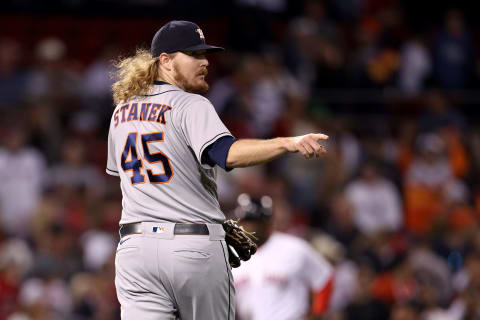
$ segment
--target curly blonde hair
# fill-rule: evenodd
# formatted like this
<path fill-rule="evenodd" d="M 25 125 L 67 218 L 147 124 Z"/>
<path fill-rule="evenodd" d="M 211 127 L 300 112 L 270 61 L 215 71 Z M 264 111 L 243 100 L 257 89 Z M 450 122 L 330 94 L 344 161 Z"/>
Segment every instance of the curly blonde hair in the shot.
<path fill-rule="evenodd" d="M 116 69 L 112 74 L 116 82 L 112 85 L 114 104 L 124 103 L 131 99 L 132 97 L 145 95 L 158 77 L 159 73 L 159 61 L 158 57 L 154 58 L 148 50 L 144 49 L 137 49 L 135 56 L 124 58 L 120 58 L 116 61 L 113 64 Z"/>

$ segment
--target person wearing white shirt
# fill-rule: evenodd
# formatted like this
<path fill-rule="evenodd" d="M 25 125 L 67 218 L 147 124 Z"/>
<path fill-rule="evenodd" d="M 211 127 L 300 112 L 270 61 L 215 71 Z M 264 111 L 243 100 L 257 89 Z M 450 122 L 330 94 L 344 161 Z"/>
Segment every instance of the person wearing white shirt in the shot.
<path fill-rule="evenodd" d="M 402 225 L 403 221 L 402 216 L 402 209 L 400 193 L 392 182 L 381 176 L 378 172 L 378 168 L 372 163 L 366 163 L 362 168 L 361 177 L 351 182 L 345 189 L 345 194 L 353 209 L 353 218 L 357 227 L 362 234 L 369 235 L 373 235 L 379 232 L 389 232 L 398 230 Z"/>
<path fill-rule="evenodd" d="M 237 217 L 242 218 L 240 223 L 248 230 L 253 230 L 258 240 L 259 248 L 257 252 L 249 261 L 243 262 L 241 266 L 233 270 L 236 292 L 237 313 L 241 320 L 259 320 L 268 319 L 285 320 L 304 319 L 309 315 L 321 315 L 327 310 L 333 285 L 333 268 L 323 257 L 319 255 L 309 243 L 302 239 L 285 233 L 274 231 L 272 227 L 272 199 L 265 196 L 259 199 L 253 199 L 243 193 L 239 198 L 239 205 L 235 210 Z"/>
<path fill-rule="evenodd" d="M 22 236 L 27 235 L 30 230 L 31 224 L 31 220 L 42 194 L 45 184 L 46 161 L 42 153 L 26 145 L 27 135 L 27 130 L 22 124 L 8 126 L 3 146 L 4 147 L 0 147 L 0 179 L 2 183 L 0 187 L 0 220 L 2 227 L 7 233 Z"/>

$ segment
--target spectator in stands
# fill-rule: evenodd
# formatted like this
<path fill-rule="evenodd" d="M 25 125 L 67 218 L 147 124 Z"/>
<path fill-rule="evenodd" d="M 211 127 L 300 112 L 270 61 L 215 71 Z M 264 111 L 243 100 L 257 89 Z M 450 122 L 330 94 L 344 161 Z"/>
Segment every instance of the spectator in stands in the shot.
<path fill-rule="evenodd" d="M 314 86 L 318 87 L 329 88 L 338 85 L 339 81 L 333 81 L 342 78 L 343 74 L 338 70 L 343 61 L 343 53 L 338 47 L 341 43 L 339 28 L 328 16 L 327 9 L 323 2 L 308 0 L 303 2 L 303 13 L 291 20 L 289 24 L 289 34 L 284 45 L 286 67 L 306 89 L 310 95 Z"/>
<path fill-rule="evenodd" d="M 358 240 L 359 232 L 354 220 L 352 203 L 347 198 L 345 194 L 339 193 L 332 198 L 330 205 L 330 215 L 326 229 L 332 236 L 347 248 L 351 248 L 354 241 Z"/>
<path fill-rule="evenodd" d="M 272 47 L 265 49 L 261 56 L 261 62 L 263 66 L 261 75 L 257 80 L 252 88 L 251 104 L 248 105 L 255 130 L 255 136 L 260 137 L 271 137 L 276 122 L 284 112 L 290 112 L 287 109 L 287 103 L 290 98 L 301 97 L 305 96 L 305 90 L 299 83 L 286 69 L 282 64 L 280 53 L 277 48 Z"/>
<path fill-rule="evenodd" d="M 420 308 L 416 304 L 412 302 L 413 303 L 399 303 L 393 306 L 392 309 L 391 316 L 390 320 L 414 320 L 419 318 L 420 316 L 419 310 Z"/>
<path fill-rule="evenodd" d="M 363 263 L 359 265 L 357 275 L 357 284 L 354 290 L 354 300 L 344 309 L 345 319 L 348 320 L 381 320 L 388 319 L 390 313 L 387 305 L 372 295 L 373 290 L 372 286 L 374 281 L 375 273 L 371 266 L 367 263 Z"/>
<path fill-rule="evenodd" d="M 0 98 L 1 96 L 0 107 L 8 108 L 24 102 L 25 100 L 25 91 L 27 80 L 27 74 L 26 70 L 23 70 L 21 63 L 22 63 L 23 51 L 19 43 L 13 39 L 3 38 L 0 41 Z"/>
<path fill-rule="evenodd" d="M 353 219 L 360 232 L 366 235 L 374 235 L 378 233 L 395 231 L 400 229 L 403 223 L 401 198 L 399 192 L 393 183 L 384 178 L 379 174 L 377 165 L 373 162 L 366 162 L 361 169 L 361 176 L 346 186 L 345 194 L 352 206 Z"/>
<path fill-rule="evenodd" d="M 209 98 L 224 121 L 234 135 L 239 138 L 250 138 L 255 136 L 255 129 L 253 121 L 249 121 L 254 117 L 250 113 L 250 106 L 252 102 L 252 91 L 258 80 L 262 76 L 263 70 L 263 66 L 261 58 L 255 54 L 245 54 L 239 58 L 239 61 L 231 62 L 235 64 L 231 66 L 232 70 L 231 74 L 225 77 L 220 78 L 214 82 L 209 93 Z"/>
<path fill-rule="evenodd" d="M 407 225 L 411 231 L 424 234 L 430 232 L 438 220 L 447 209 L 450 201 L 459 198 L 465 197 L 463 182 L 455 178 L 452 163 L 447 156 L 446 144 L 440 135 L 430 133 L 421 135 L 417 138 L 416 145 L 419 154 L 413 160 L 405 176 L 406 217 Z"/>
<path fill-rule="evenodd" d="M 405 93 L 409 95 L 416 95 L 421 93 L 424 88 L 425 83 L 432 70 L 432 59 L 424 38 L 423 35 L 417 35 L 403 45 L 401 51 L 399 78 L 399 88 Z"/>
<path fill-rule="evenodd" d="M 2 181 L 0 188 L 0 215 L 1 227 L 7 233 L 16 235 L 27 236 L 31 230 L 31 220 L 39 200 L 44 189 L 47 177 L 46 173 L 47 169 L 43 154 L 28 145 L 27 142 L 29 132 L 22 122 L 18 121 L 7 125 L 0 150 L 0 181 Z"/>
<path fill-rule="evenodd" d="M 462 115 L 454 108 L 448 100 L 444 92 L 438 89 L 431 89 L 425 93 L 425 108 L 419 121 L 419 129 L 422 133 L 435 132 L 440 129 L 448 127 L 452 127 L 461 132 L 464 132 L 466 128 L 466 122 Z"/>
<path fill-rule="evenodd" d="M 43 320 L 50 319 L 60 319 L 68 318 L 70 314 L 71 300 L 65 280 L 54 278 L 45 279 L 37 278 L 30 278 L 22 283 L 19 295 L 19 303 L 20 307 L 25 313 L 19 313 L 17 317 L 25 319 L 39 319 Z"/>
<path fill-rule="evenodd" d="M 67 58 L 67 47 L 63 41 L 57 38 L 52 37 L 43 39 L 36 45 L 35 52 L 36 65 L 31 71 L 27 84 L 26 93 L 32 100 L 47 99 L 59 102 L 64 102 L 73 98 L 81 96 L 82 92 L 80 89 L 80 77 L 74 67 L 68 65 Z"/>
<path fill-rule="evenodd" d="M 112 62 L 118 50 L 115 46 L 107 45 L 103 49 L 99 56 L 87 68 L 84 73 L 82 83 L 84 90 L 85 97 L 91 99 L 88 101 L 103 102 L 110 101 L 111 97 L 111 86 L 114 82 L 114 79 L 112 79 L 111 74 L 114 70 Z"/>
<path fill-rule="evenodd" d="M 445 143 L 440 136 L 432 133 L 420 135 L 417 140 L 417 144 L 418 156 L 413 161 L 406 175 L 406 181 L 407 185 L 417 185 L 424 186 L 433 190 L 437 190 L 447 183 L 453 176 L 448 160 L 446 157 L 446 148 Z"/>
<path fill-rule="evenodd" d="M 38 245 L 34 261 L 34 265 L 30 275 L 36 277 L 43 279 L 57 278 L 65 280 L 69 280 L 71 276 L 77 272 L 81 271 L 82 265 L 82 254 L 79 250 L 78 245 L 75 241 L 74 235 L 67 229 L 65 224 L 61 222 L 52 222 L 44 227 L 36 236 L 35 240 Z"/>
<path fill-rule="evenodd" d="M 12 238 L 1 243 L 0 244 L 0 319 L 4 319 L 16 309 L 21 284 L 25 277 L 31 269 L 33 265 L 33 253 L 25 241 L 17 238 Z"/>
<path fill-rule="evenodd" d="M 449 89 L 457 89 L 464 88 L 469 85 L 472 77 L 472 72 L 475 67 L 475 51 L 472 36 L 466 27 L 463 15 L 459 10 L 451 10 L 446 13 L 444 27 L 440 32 L 435 41 L 433 48 L 434 76 L 437 83 L 444 88 Z"/>
<path fill-rule="evenodd" d="M 53 188 L 57 188 L 79 190 L 85 191 L 90 200 L 100 196 L 104 190 L 104 185 L 99 171 L 97 167 L 93 166 L 86 161 L 87 153 L 87 148 L 82 140 L 73 137 L 71 138 L 65 140 L 67 141 L 63 144 L 62 157 L 60 162 L 52 166 L 50 173 L 50 182 Z"/>

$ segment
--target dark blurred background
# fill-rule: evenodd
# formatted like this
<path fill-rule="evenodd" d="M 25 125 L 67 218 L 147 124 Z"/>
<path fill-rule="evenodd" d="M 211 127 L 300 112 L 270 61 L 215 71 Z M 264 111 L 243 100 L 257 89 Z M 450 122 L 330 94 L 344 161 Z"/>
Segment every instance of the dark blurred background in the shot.
<path fill-rule="evenodd" d="M 154 33 L 169 20 L 189 19 L 200 25 L 209 43 L 226 47 L 227 52 L 210 56 L 209 97 L 224 122 L 237 138 L 286 136 L 317 132 L 329 134 L 327 157 L 307 161 L 298 155 L 290 155 L 263 166 L 218 173 L 219 194 L 222 207 L 228 217 L 239 193 L 268 194 L 274 198 L 276 229 L 306 238 L 337 267 L 330 313 L 324 319 L 338 320 L 365 319 L 480 319 L 480 182 L 478 178 L 480 159 L 480 80 L 480 26 L 473 3 L 384 0 L 239 0 L 235 1 L 165 0 L 60 0 L 56 1 L 2 0 L 0 26 L 0 319 L 18 320 L 43 319 L 120 319 L 114 284 L 114 258 L 121 207 L 119 179 L 105 175 L 108 124 L 114 107 L 111 96 L 111 60 L 133 54 L 138 46 L 148 48 Z"/>

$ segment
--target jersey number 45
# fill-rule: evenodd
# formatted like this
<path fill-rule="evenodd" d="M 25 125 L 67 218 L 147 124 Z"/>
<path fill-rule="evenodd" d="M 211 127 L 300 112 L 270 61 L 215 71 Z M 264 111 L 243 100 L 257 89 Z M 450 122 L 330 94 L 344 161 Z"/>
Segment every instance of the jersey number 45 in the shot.
<path fill-rule="evenodd" d="M 170 181 L 173 176 L 172 168 L 169 160 L 167 156 L 160 152 L 151 154 L 147 143 L 154 142 L 164 142 L 164 136 L 163 132 L 153 132 L 155 133 L 143 134 L 141 136 L 141 142 L 143 150 L 144 159 L 151 164 L 155 164 L 157 163 L 162 164 L 164 173 L 154 174 L 150 168 L 146 170 L 148 177 L 150 183 L 155 184 L 166 183 Z M 134 175 L 130 178 L 133 185 L 145 182 L 145 176 L 141 173 L 143 166 L 142 159 L 139 158 L 137 150 L 137 132 L 129 133 L 129 134 L 126 140 L 125 146 L 121 156 L 121 164 L 122 168 L 125 172 L 132 171 Z M 128 159 L 131 154 L 130 160 Z"/>

